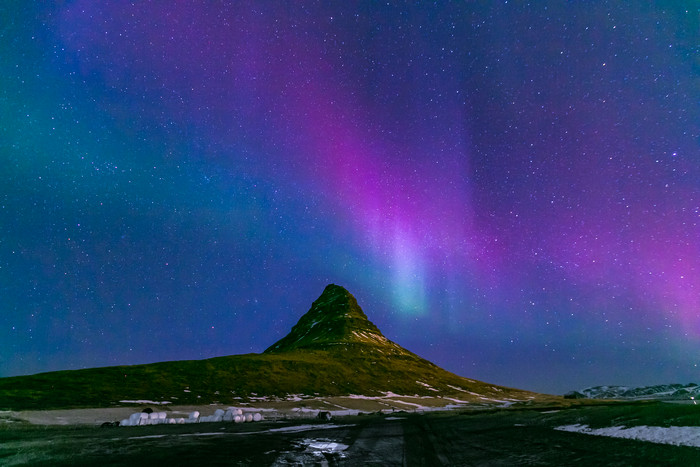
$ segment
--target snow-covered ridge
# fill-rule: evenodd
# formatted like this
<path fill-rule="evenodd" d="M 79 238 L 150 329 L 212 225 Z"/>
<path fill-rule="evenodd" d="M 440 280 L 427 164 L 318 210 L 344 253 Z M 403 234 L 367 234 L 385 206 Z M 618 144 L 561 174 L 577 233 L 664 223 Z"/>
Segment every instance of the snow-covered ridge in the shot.
<path fill-rule="evenodd" d="M 693 400 L 700 399 L 700 386 L 694 383 L 687 384 L 672 384 L 641 387 L 634 388 L 625 386 L 597 386 L 567 393 L 564 397 L 574 399 L 580 399 L 584 398 L 593 399 L 618 399 L 641 400 Z"/>

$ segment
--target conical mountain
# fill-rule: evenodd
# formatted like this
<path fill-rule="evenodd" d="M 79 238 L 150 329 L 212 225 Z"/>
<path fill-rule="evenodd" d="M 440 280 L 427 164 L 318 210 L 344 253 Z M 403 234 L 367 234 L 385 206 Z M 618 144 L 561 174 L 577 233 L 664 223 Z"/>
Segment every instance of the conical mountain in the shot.
<path fill-rule="evenodd" d="M 507 397 L 513 400 L 525 400 L 534 398 L 534 393 L 496 386 L 461 377 L 447 371 L 409 351 L 386 338 L 381 332 L 367 317 L 352 294 L 341 286 L 330 284 L 286 336 L 268 348 L 263 354 L 272 357 L 316 362 L 308 375 L 314 379 L 320 393 L 373 395 L 390 393 L 427 395 L 433 396 L 458 394 L 461 398 L 479 397 L 483 400 Z"/>
<path fill-rule="evenodd" d="M 383 336 L 381 332 L 367 317 L 358 304 L 354 296 L 341 286 L 330 284 L 325 289 L 321 295 L 312 305 L 309 311 L 301 317 L 289 334 L 268 348 L 264 353 L 273 353 L 286 352 L 299 349 L 327 349 L 333 346 L 353 344 L 366 344 L 395 347 L 399 347 Z"/>

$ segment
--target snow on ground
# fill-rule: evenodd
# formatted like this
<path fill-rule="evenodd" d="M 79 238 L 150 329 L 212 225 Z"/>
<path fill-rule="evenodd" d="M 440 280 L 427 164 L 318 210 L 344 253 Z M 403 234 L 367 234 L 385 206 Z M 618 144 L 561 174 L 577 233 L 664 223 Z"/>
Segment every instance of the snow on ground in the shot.
<path fill-rule="evenodd" d="M 466 401 L 454 398 L 446 397 L 440 397 L 439 401 L 450 401 L 454 404 L 438 405 L 431 405 L 427 406 L 419 403 L 406 401 L 405 399 L 417 401 L 420 399 L 432 399 L 428 396 L 412 396 L 396 394 L 388 390 L 381 396 L 350 395 L 345 397 L 352 399 L 360 399 L 376 401 L 378 403 L 386 402 L 391 404 L 395 407 L 402 407 L 411 406 L 409 410 L 417 412 L 424 412 L 459 409 L 463 408 L 467 405 L 474 404 L 474 401 Z M 479 394 L 464 390 L 464 392 L 476 396 L 481 400 L 481 404 L 493 405 L 495 407 L 507 407 L 519 401 L 515 399 L 504 400 L 486 397 Z"/>
<path fill-rule="evenodd" d="M 467 404 L 471 403 L 469 401 L 465 401 L 453 398 L 445 397 L 443 397 L 443 399 L 448 400 L 461 404 Z"/>
<path fill-rule="evenodd" d="M 316 424 L 312 425 L 308 424 L 305 425 L 299 425 L 276 428 L 258 431 L 242 432 L 212 432 L 190 433 L 163 435 L 150 435 L 131 437 L 128 439 L 148 439 L 156 437 L 162 437 L 166 436 L 177 437 L 194 437 L 217 436 L 235 436 L 256 435 L 264 433 L 281 432 L 295 433 L 299 432 L 351 427 L 356 425 L 354 424 L 346 424 L 342 425 L 330 424 Z"/>
<path fill-rule="evenodd" d="M 334 417 L 341 416 L 348 416 L 357 415 L 362 412 L 359 410 L 344 408 L 333 403 L 342 410 L 329 410 L 309 408 L 304 407 L 298 408 L 292 408 L 291 411 L 298 413 L 306 413 L 316 415 L 321 411 L 328 412 Z"/>
<path fill-rule="evenodd" d="M 346 409 L 342 410 L 331 410 L 330 413 L 333 417 L 340 416 L 353 416 L 358 415 L 362 412 L 361 411 L 352 409 Z"/>
<path fill-rule="evenodd" d="M 392 403 L 399 404 L 404 404 L 410 406 L 415 407 L 416 410 L 420 410 L 428 408 L 422 405 L 410 402 L 408 402 L 400 400 L 387 399 L 387 401 Z"/>
<path fill-rule="evenodd" d="M 479 398 L 485 401 L 502 404 L 501 407 L 507 407 L 513 404 L 518 401 L 510 400 L 503 400 L 481 396 L 479 396 Z"/>
<path fill-rule="evenodd" d="M 290 418 L 307 418 L 317 415 L 319 411 L 329 411 L 332 416 L 356 415 L 360 413 L 382 412 L 387 413 L 396 411 L 425 412 L 459 409 L 470 406 L 480 408 L 488 406 L 501 407 L 509 404 L 508 400 L 483 399 L 475 404 L 475 400 L 463 401 L 459 398 L 447 398 L 397 394 L 387 391 L 377 396 L 355 395 L 336 397 L 315 397 L 298 394 L 289 394 L 286 399 L 278 399 L 265 401 L 245 402 L 241 401 L 239 406 L 245 415 L 259 413 L 269 419 Z M 149 400 L 125 400 L 122 407 L 56 410 L 45 410 L 1 412 L 0 423 L 6 424 L 11 420 L 24 421 L 36 425 L 99 425 L 106 422 L 129 419 L 134 409 L 126 404 L 135 404 L 159 406 L 164 410 L 167 401 L 158 402 Z M 188 415 L 196 410 L 204 412 L 206 420 L 218 406 L 217 404 L 173 405 L 169 404 L 165 420 L 144 421 L 138 420 L 139 424 L 173 423 L 195 423 Z M 297 404 L 296 397 L 304 401 L 304 404 Z M 220 406 L 225 412 L 232 407 Z"/>
<path fill-rule="evenodd" d="M 169 401 L 160 401 L 162 402 L 147 400 L 121 400 L 120 403 L 142 404 L 163 405 L 171 404 L 171 402 Z"/>
<path fill-rule="evenodd" d="M 428 384 L 424 382 L 418 381 L 416 381 L 416 383 L 423 386 L 429 390 L 437 392 L 439 392 L 440 391 L 434 388 Z"/>
<path fill-rule="evenodd" d="M 296 407 L 291 409 L 292 412 L 311 413 L 317 413 L 321 410 L 320 409 L 316 409 L 304 407 Z"/>
<path fill-rule="evenodd" d="M 327 400 L 323 400 L 324 403 L 328 405 L 336 407 L 342 410 L 346 410 L 348 408 L 328 401 Z"/>
<path fill-rule="evenodd" d="M 621 426 L 593 429 L 586 425 L 575 424 L 556 427 L 555 430 L 580 433 L 592 435 L 631 439 L 639 440 L 662 444 L 668 444 L 682 446 L 700 447 L 700 427 L 685 427 L 673 426 L 669 427 L 643 426 L 630 427 L 628 428 Z"/>
<path fill-rule="evenodd" d="M 470 392 L 463 389 L 463 388 L 451 385 L 448 384 L 447 386 L 455 390 L 463 392 Z"/>

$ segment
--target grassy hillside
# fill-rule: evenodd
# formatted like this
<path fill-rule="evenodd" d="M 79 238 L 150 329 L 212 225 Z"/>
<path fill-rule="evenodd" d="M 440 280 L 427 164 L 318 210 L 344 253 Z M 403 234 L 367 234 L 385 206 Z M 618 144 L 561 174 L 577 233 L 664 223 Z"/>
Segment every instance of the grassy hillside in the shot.
<path fill-rule="evenodd" d="M 293 394 L 330 396 L 351 394 L 378 395 L 387 390 L 399 394 L 440 395 L 456 395 L 463 400 L 476 397 L 466 391 L 497 399 L 510 398 L 524 399 L 535 394 L 490 385 L 457 376 L 411 354 L 386 356 L 368 345 L 356 344 L 333 350 L 310 350 L 273 354 L 249 354 L 194 361 L 184 361 L 55 372 L 0 379 L 0 409 L 7 410 L 114 406 L 125 400 L 169 401 L 174 404 L 206 404 L 213 403 L 232 404 L 262 396 L 283 398 Z"/>

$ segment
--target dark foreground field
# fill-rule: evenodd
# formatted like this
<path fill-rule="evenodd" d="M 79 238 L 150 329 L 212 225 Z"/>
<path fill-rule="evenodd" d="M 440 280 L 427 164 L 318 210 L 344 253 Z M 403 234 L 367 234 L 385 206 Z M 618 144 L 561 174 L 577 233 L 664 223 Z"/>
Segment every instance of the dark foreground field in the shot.
<path fill-rule="evenodd" d="M 682 447 L 556 431 L 555 426 L 580 423 L 596 427 L 623 425 L 684 426 L 700 426 L 700 411 L 697 406 L 675 406 L 668 403 L 603 407 L 585 407 L 562 410 L 503 410 L 484 412 L 372 415 L 349 417 L 326 422 L 304 420 L 250 424 L 212 423 L 207 424 L 109 428 L 16 426 L 0 428 L 0 465 L 62 466 L 97 465 L 150 465 L 407 465 L 621 465 L 700 465 L 700 448 Z"/>

